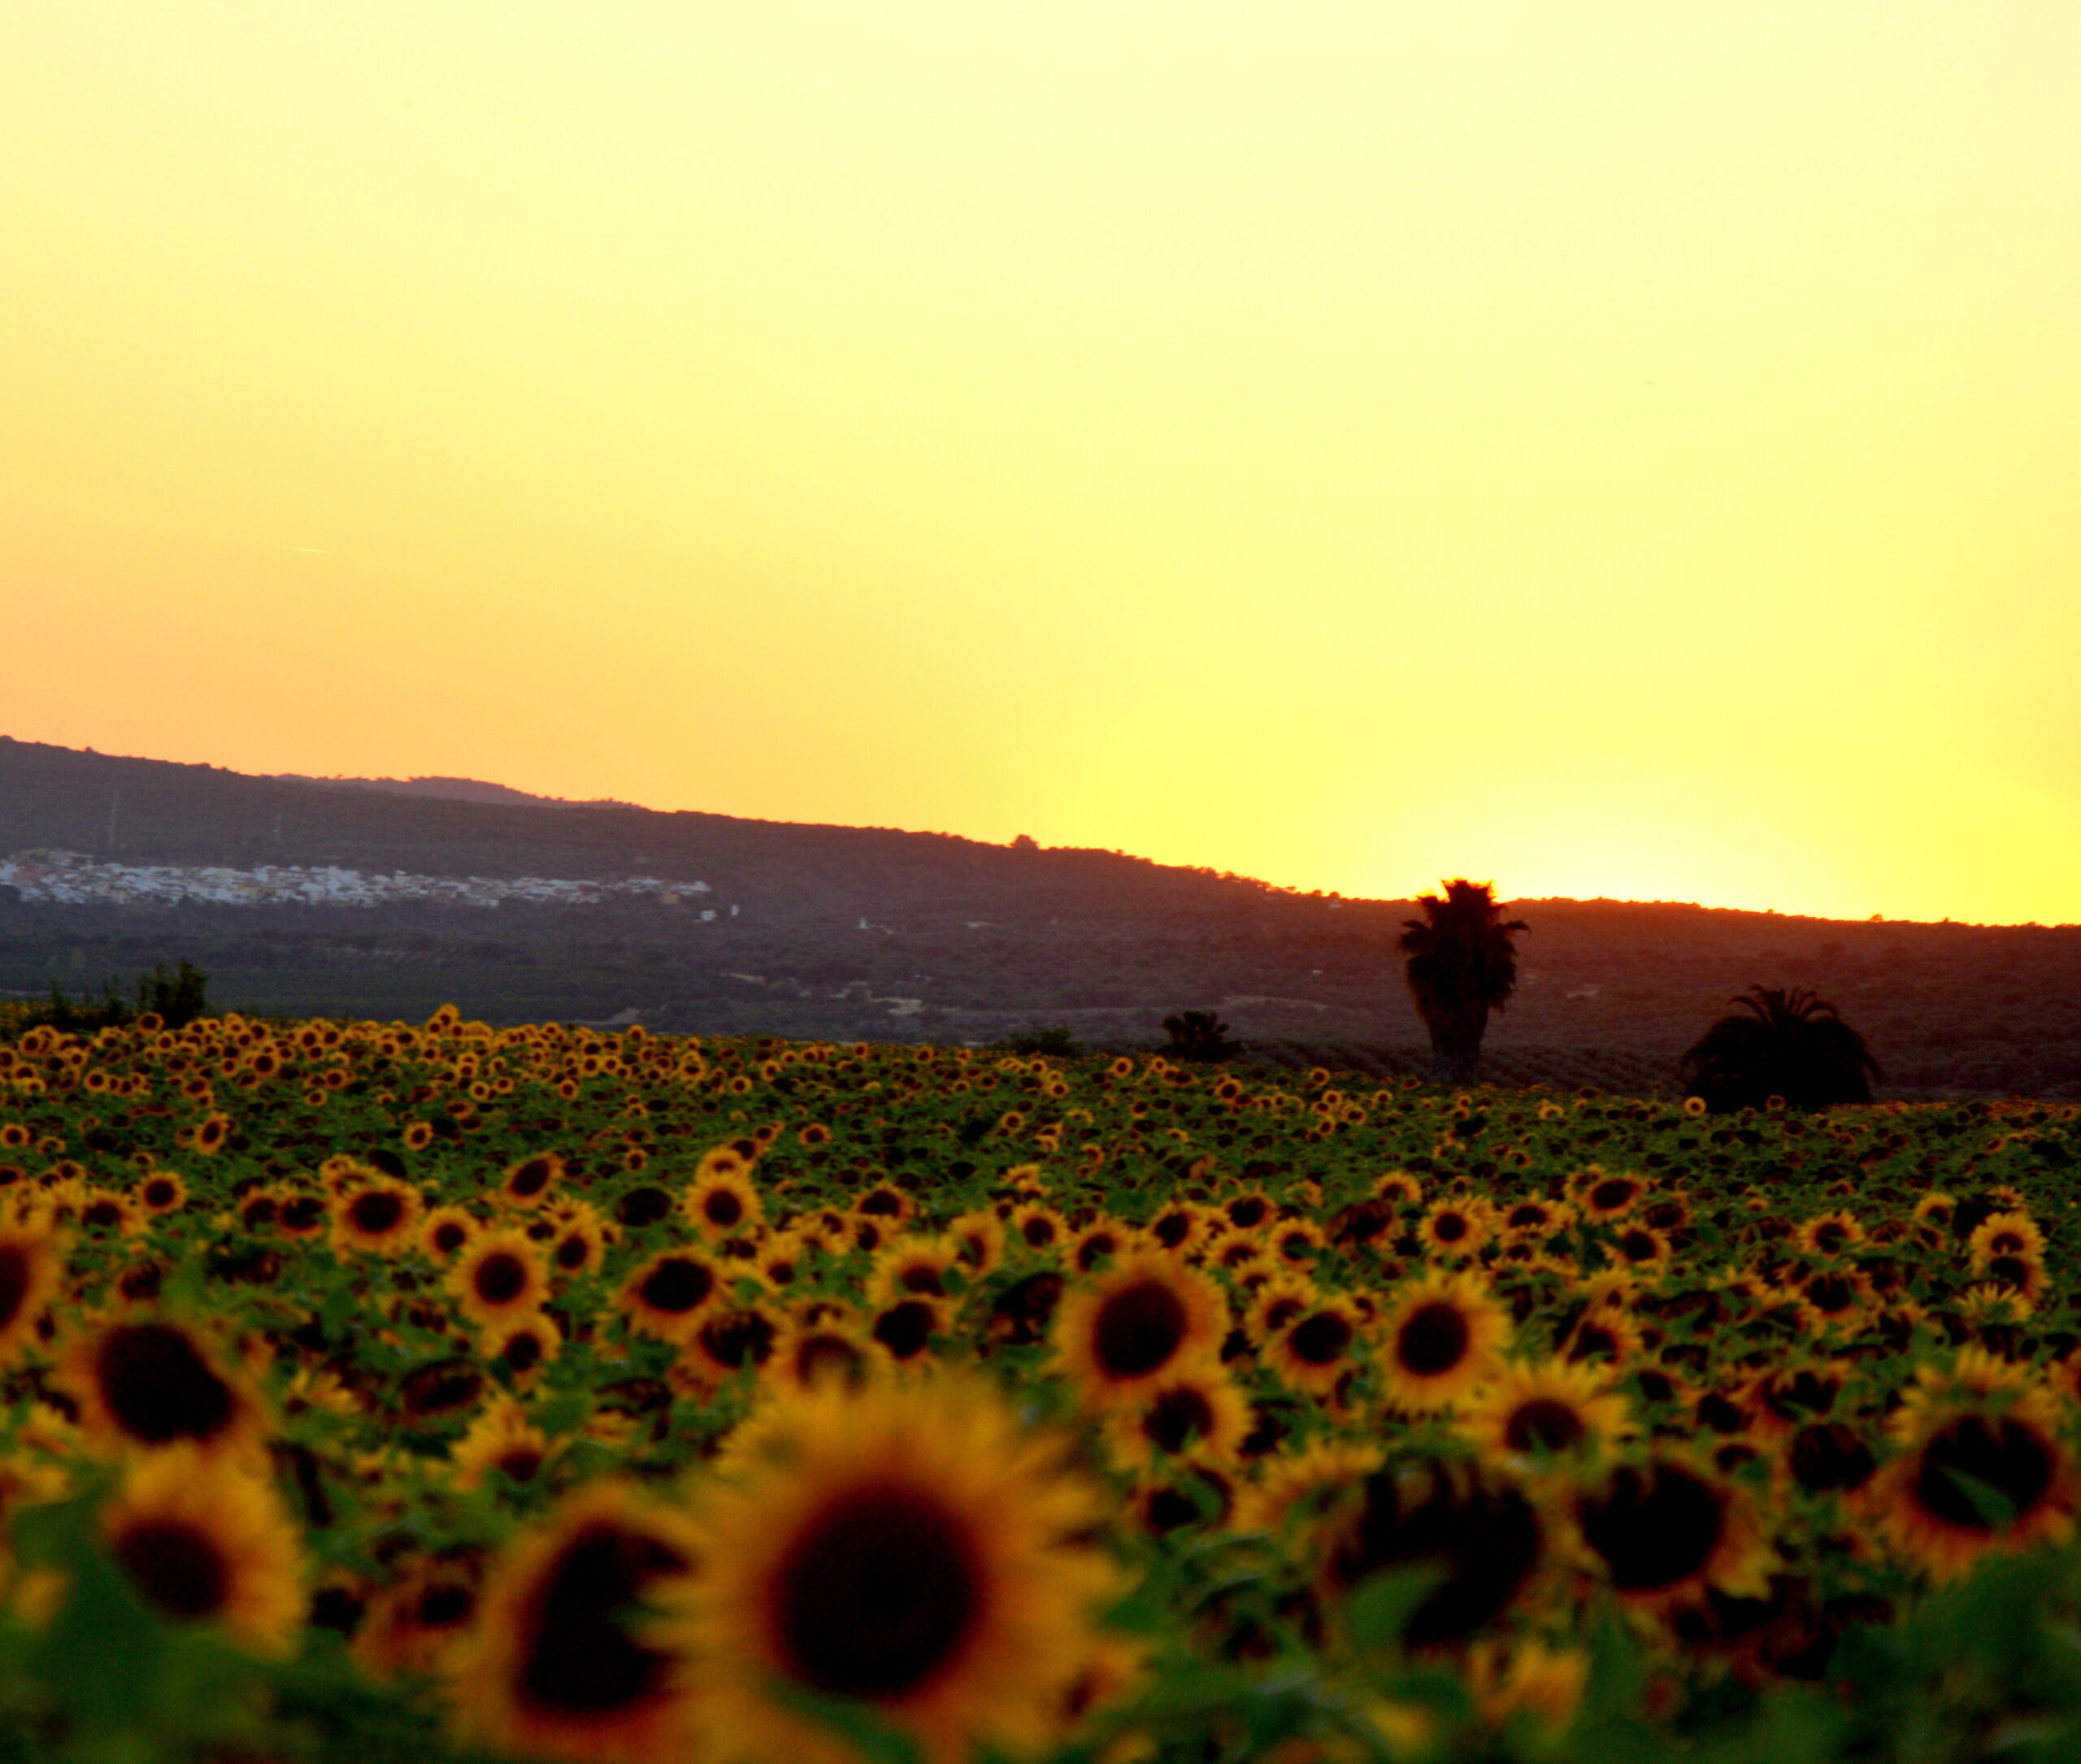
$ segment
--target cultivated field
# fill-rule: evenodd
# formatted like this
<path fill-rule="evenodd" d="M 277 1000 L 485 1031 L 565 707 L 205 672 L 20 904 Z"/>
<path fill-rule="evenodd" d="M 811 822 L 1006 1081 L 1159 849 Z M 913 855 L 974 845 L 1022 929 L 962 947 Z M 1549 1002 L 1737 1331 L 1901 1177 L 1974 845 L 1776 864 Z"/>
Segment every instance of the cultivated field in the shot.
<path fill-rule="evenodd" d="M 1149 1056 L 1061 1061 L 926 1049 L 484 1028 L 443 1013 L 427 1024 L 212 1019 L 0 1045 L 0 1490 L 12 1531 L 0 1602 L 0 1759 L 919 1759 L 1035 1755 L 1100 1761 L 2070 1757 L 2081 1707 L 2074 1170 L 2081 1145 L 2074 1106 L 1974 1103 L 1726 1117 L 1567 1088 L 1445 1092 L 1412 1077 L 1174 1067 Z"/>

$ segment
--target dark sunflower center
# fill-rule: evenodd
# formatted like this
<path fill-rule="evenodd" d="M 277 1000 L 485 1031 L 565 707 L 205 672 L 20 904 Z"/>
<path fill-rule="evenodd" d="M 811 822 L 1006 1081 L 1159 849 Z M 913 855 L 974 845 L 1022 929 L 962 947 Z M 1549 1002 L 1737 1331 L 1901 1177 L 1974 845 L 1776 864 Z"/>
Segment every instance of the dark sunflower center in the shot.
<path fill-rule="evenodd" d="M 554 1173 L 554 1167 L 546 1158 L 532 1158 L 524 1162 L 515 1169 L 508 1183 L 509 1192 L 516 1197 L 525 1198 L 539 1194 L 548 1186 Z"/>
<path fill-rule="evenodd" d="M 0 1330 L 13 1323 L 27 1296 L 31 1280 L 32 1267 L 28 1253 L 20 1245 L 11 1244 L 0 1247 Z"/>
<path fill-rule="evenodd" d="M 1470 1349 L 1471 1337 L 1468 1320 L 1458 1306 L 1442 1300 L 1420 1305 L 1402 1324 L 1397 1336 L 1396 1358 L 1402 1369 L 1417 1376 L 1435 1376 L 1448 1372 L 1460 1364 Z"/>
<path fill-rule="evenodd" d="M 554 1253 L 554 1258 L 558 1268 L 571 1271 L 581 1267 L 589 1258 L 589 1250 L 587 1240 L 581 1236 L 574 1235 L 560 1240 Z"/>
<path fill-rule="evenodd" d="M 2027 1286 L 2031 1271 L 2029 1264 L 2018 1256 L 2009 1255 L 1995 1258 L 1990 1263 L 1987 1271 L 1993 1284 L 2014 1291 L 2021 1291 Z"/>
<path fill-rule="evenodd" d="M 496 1461 L 497 1467 L 501 1472 L 516 1481 L 524 1483 L 532 1481 L 540 1469 L 542 1462 L 541 1454 L 532 1449 L 522 1447 L 511 1449 L 501 1455 Z"/>
<path fill-rule="evenodd" d="M 936 1267 L 928 1265 L 910 1267 L 904 1271 L 899 1282 L 904 1290 L 916 1294 L 941 1294 L 944 1288 L 940 1271 Z"/>
<path fill-rule="evenodd" d="M 1856 1299 L 1856 1289 L 1847 1279 L 1838 1275 L 1823 1275 L 1810 1281 L 1806 1287 L 1806 1297 L 1815 1309 L 1825 1315 L 1834 1315 L 1849 1308 Z"/>
<path fill-rule="evenodd" d="M 758 1311 L 726 1314 L 709 1322 L 700 1332 L 703 1349 L 719 1364 L 735 1369 L 747 1362 L 762 1365 L 771 1351 L 775 1332 L 773 1324 Z"/>
<path fill-rule="evenodd" d="M 458 1222 L 450 1219 L 437 1227 L 432 1239 L 435 1248 L 444 1254 L 450 1254 L 459 1249 L 467 1240 L 468 1234 L 467 1229 Z"/>
<path fill-rule="evenodd" d="M 1814 1240 L 1817 1248 L 1823 1253 L 1834 1254 L 1841 1249 L 1849 1240 L 1848 1232 L 1838 1223 L 1822 1226 L 1815 1233 Z"/>
<path fill-rule="evenodd" d="M 247 1202 L 242 1209 L 240 1217 L 248 1230 L 257 1231 L 273 1223 L 278 1214 L 278 1203 L 272 1197 L 262 1197 Z"/>
<path fill-rule="evenodd" d="M 720 1227 L 727 1228 L 736 1224 L 744 1217 L 745 1210 L 740 1197 L 728 1189 L 719 1189 L 710 1193 L 704 1201 L 703 1211 L 710 1222 Z"/>
<path fill-rule="evenodd" d="M 1100 1306 L 1093 1340 L 1095 1357 L 1101 1370 L 1110 1377 L 1123 1379 L 1143 1376 L 1162 1366 L 1177 1352 L 1185 1339 L 1188 1321 L 1185 1305 L 1175 1292 L 1162 1280 L 1147 1279 L 1133 1283 L 1108 1297 Z"/>
<path fill-rule="evenodd" d="M 988 1594 L 975 1538 L 961 1518 L 923 1492 L 901 1488 L 866 1488 L 834 1501 L 806 1527 L 783 1559 L 771 1584 L 770 1617 L 779 1651 L 795 1677 L 827 1694 L 872 1700 L 897 1699 L 923 1685 L 960 1658 L 985 1613 Z"/>
<path fill-rule="evenodd" d="M 1458 1241 L 1467 1235 L 1469 1229 L 1468 1223 L 1463 1216 L 1456 1213 L 1446 1213 L 1438 1216 L 1433 1224 L 1433 1234 L 1438 1240 L 1446 1242 Z"/>
<path fill-rule="evenodd" d="M 502 1306 L 511 1303 L 528 1286 L 528 1268 L 519 1255 L 502 1249 L 485 1257 L 475 1271 L 472 1284 L 478 1297 L 488 1305 Z"/>
<path fill-rule="evenodd" d="M 1428 1478 L 1402 1479 L 1392 1473 L 1379 1473 L 1366 1480 L 1366 1505 L 1332 1558 L 1332 1577 L 1343 1586 L 1352 1587 L 1377 1572 L 1420 1562 L 1434 1562 L 1445 1577 L 1416 1610 L 1404 1635 L 1412 1648 L 1437 1646 L 1464 1639 L 1501 1614 L 1536 1569 L 1544 1553 L 1544 1532 L 1539 1514 L 1514 1487 L 1489 1487 L 1477 1477 L 1459 1484 L 1435 1472 Z"/>
<path fill-rule="evenodd" d="M 544 1354 L 541 1340 L 529 1330 L 516 1332 L 506 1342 L 502 1355 L 508 1364 L 518 1371 L 527 1371 L 539 1362 Z"/>
<path fill-rule="evenodd" d="M 665 1217 L 671 1209 L 671 1197 L 663 1188 L 648 1185 L 632 1189 L 623 1196 L 617 1205 L 615 1218 L 622 1225 L 635 1227 L 652 1224 Z"/>
<path fill-rule="evenodd" d="M 1591 1190 L 1590 1201 L 1592 1206 L 1600 1211 L 1612 1211 L 1622 1207 L 1633 1197 L 1634 1184 L 1621 1180 L 1613 1180 L 1599 1183 Z"/>
<path fill-rule="evenodd" d="M 146 1445 L 161 1445 L 182 1437 L 206 1442 L 221 1434 L 232 1421 L 236 1408 L 231 1388 L 211 1367 L 184 1332 L 165 1324 L 146 1323 L 116 1326 L 104 1337 L 94 1359 L 98 1393 L 122 1432 Z"/>
<path fill-rule="evenodd" d="M 888 1189 L 878 1189 L 867 1196 L 860 1204 L 859 1210 L 862 1213 L 885 1218 L 900 1217 L 903 1210 L 903 1202 L 900 1196 Z"/>
<path fill-rule="evenodd" d="M 1504 1430 L 1505 1442 L 1512 1449 L 1523 1453 L 1540 1450 L 1557 1453 L 1566 1450 L 1583 1440 L 1588 1430 L 1580 1415 L 1572 1406 L 1558 1399 L 1536 1397 L 1519 1405 L 1509 1414 Z"/>
<path fill-rule="evenodd" d="M 1527 1228 L 1536 1227 L 1545 1223 L 1547 1214 L 1544 1208 L 1534 1203 L 1526 1203 L 1515 1207 L 1507 1216 L 1506 1223 L 1514 1228 Z"/>
<path fill-rule="evenodd" d="M 1725 1509 L 1723 1497 L 1701 1479 L 1674 1466 L 1662 1463 L 1645 1472 L 1630 1466 L 1617 1471 L 1602 1497 L 1583 1501 L 1578 1510 L 1584 1536 L 1609 1565 L 1614 1584 L 1623 1590 L 1649 1592 L 1672 1586 L 1701 1571 L 1725 1535 Z"/>
<path fill-rule="evenodd" d="M 1988 1535 L 1996 1528 L 1959 1478 L 1967 1478 L 2005 1498 L 2017 1519 L 2028 1514 L 2047 1493 L 2057 1468 L 2051 1449 L 2035 1431 L 2013 1418 L 1996 1419 L 1968 1414 L 1941 1430 L 1924 1446 L 1913 1486 L 1914 1500 L 1929 1514 L 1954 1527 Z"/>
<path fill-rule="evenodd" d="M 319 1223 L 323 1210 L 322 1205 L 315 1197 L 306 1196 L 293 1199 L 283 1205 L 280 1214 L 281 1223 L 292 1231 L 309 1231 Z"/>
<path fill-rule="evenodd" d="M 1143 1419 L 1142 1432 L 1151 1442 L 1166 1453 L 1178 1453 L 1193 1440 L 1211 1432 L 1215 1419 L 1210 1403 L 1201 1391 L 1188 1387 L 1164 1393 L 1152 1404 Z"/>
<path fill-rule="evenodd" d="M 450 1628 L 466 1622 L 474 1612 L 476 1601 L 474 1592 L 469 1587 L 452 1584 L 445 1584 L 426 1589 L 418 1602 L 416 1618 L 419 1626 L 429 1628 Z"/>
<path fill-rule="evenodd" d="M 1567 1357 L 1571 1362 L 1598 1357 L 1616 1358 L 1618 1349 L 1618 1337 L 1610 1328 L 1597 1323 L 1585 1323 L 1577 1331 L 1575 1340 Z"/>
<path fill-rule="evenodd" d="M 879 1314 L 871 1331 L 874 1337 L 899 1360 L 909 1360 L 923 1350 L 928 1342 L 935 1320 L 932 1308 L 922 1300 L 901 1301 Z"/>
<path fill-rule="evenodd" d="M 1801 1430 L 1794 1439 L 1789 1457 L 1793 1475 L 1803 1488 L 1817 1492 L 1832 1489 L 1851 1490 L 1861 1487 L 1873 1474 L 1876 1466 L 1871 1453 L 1855 1432 L 1841 1423 L 1814 1424 Z"/>
<path fill-rule="evenodd" d="M 133 1584 L 149 1603 L 177 1619 L 194 1620 L 213 1615 L 223 1607 L 230 1588 L 230 1571 L 224 1555 L 213 1539 L 190 1524 L 172 1519 L 150 1519 L 127 1526 L 114 1540 L 114 1552 Z"/>
<path fill-rule="evenodd" d="M 1347 1319 L 1334 1311 L 1321 1311 L 1306 1319 L 1294 1327 L 1288 1337 L 1288 1346 L 1297 1358 L 1313 1366 L 1328 1366 L 1341 1357 L 1353 1340 L 1353 1330 Z"/>
<path fill-rule="evenodd" d="M 1173 1213 L 1160 1217 L 1152 1227 L 1152 1236 L 1166 1249 L 1176 1249 L 1191 1232 L 1191 1220 L 1186 1214 Z"/>
<path fill-rule="evenodd" d="M 663 1573 L 684 1566 L 682 1558 L 652 1538 L 604 1523 L 580 1533 L 558 1557 L 530 1601 L 527 1641 L 519 1677 L 523 1696 L 534 1705 L 567 1717 L 605 1716 L 638 1706 L 662 1689 L 669 1663 L 667 1657 L 632 1640 L 625 1625 L 646 1587 Z"/>
<path fill-rule="evenodd" d="M 1044 1215 L 1035 1215 L 1025 1220 L 1022 1227 L 1022 1234 L 1029 1245 L 1037 1248 L 1045 1247 L 1054 1240 L 1055 1227 L 1054 1221 Z"/>
<path fill-rule="evenodd" d="M 396 1228 L 404 1214 L 404 1204 L 399 1195 L 389 1190 L 374 1190 L 357 1195 L 350 1203 L 348 1210 L 350 1220 L 357 1229 L 371 1236 L 380 1236 Z"/>
<path fill-rule="evenodd" d="M 121 1210 L 115 1202 L 105 1199 L 95 1201 L 87 1207 L 82 1215 L 83 1223 L 91 1228 L 106 1229 L 119 1223 L 122 1217 Z"/>
<path fill-rule="evenodd" d="M 172 1184 L 163 1179 L 158 1179 L 147 1184 L 143 1192 L 146 1204 L 154 1208 L 164 1208 L 172 1205 L 176 1197 L 176 1190 Z"/>
<path fill-rule="evenodd" d="M 705 1265 L 684 1258 L 675 1257 L 661 1261 L 645 1280 L 638 1294 L 644 1303 L 654 1310 L 671 1314 L 682 1314 L 693 1310 L 707 1300 L 715 1288 L 714 1273 Z"/>
<path fill-rule="evenodd" d="M 1261 1198 L 1253 1197 L 1240 1199 L 1232 1202 L 1228 1209 L 1229 1218 L 1235 1225 L 1244 1229 L 1253 1228 L 1262 1223 L 1270 1212 L 1268 1203 Z"/>

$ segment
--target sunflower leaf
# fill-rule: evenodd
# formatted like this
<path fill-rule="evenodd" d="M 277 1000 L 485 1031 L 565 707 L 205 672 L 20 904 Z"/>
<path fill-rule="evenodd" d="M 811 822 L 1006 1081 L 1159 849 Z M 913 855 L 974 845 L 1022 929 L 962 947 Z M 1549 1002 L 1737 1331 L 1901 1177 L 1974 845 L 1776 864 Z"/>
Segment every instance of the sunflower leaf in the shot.
<path fill-rule="evenodd" d="M 1403 1636 L 1423 1602 L 1446 1577 L 1442 1568 L 1434 1562 L 1420 1562 L 1410 1566 L 1383 1573 L 1368 1579 L 1349 1600 L 1347 1618 L 1353 1644 L 1366 1651 L 1384 1652 L 1399 1647 Z"/>

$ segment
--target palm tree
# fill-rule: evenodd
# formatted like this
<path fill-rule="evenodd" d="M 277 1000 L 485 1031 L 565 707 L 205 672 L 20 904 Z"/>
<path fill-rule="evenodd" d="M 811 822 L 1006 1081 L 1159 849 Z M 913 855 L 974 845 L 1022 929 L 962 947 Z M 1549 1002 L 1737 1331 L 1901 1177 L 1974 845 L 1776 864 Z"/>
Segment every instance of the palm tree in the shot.
<path fill-rule="evenodd" d="M 1398 945 L 1407 958 L 1406 978 L 1410 994 L 1430 1033 L 1436 1081 L 1462 1085 L 1476 1081 L 1481 1044 L 1490 1010 L 1504 1009 L 1516 985 L 1516 962 L 1512 933 L 1529 928 L 1521 921 L 1503 922 L 1490 884 L 1462 880 L 1445 882 L 1443 896 L 1425 896 L 1417 901 L 1424 917 L 1407 920 Z"/>
<path fill-rule="evenodd" d="M 1808 990 L 1770 988 L 1757 984 L 1732 1002 L 1748 1015 L 1730 1014 L 1714 1022 L 1681 1059 L 1687 1094 L 1698 1096 L 1714 1113 L 1763 1106 L 1775 1096 L 1792 1108 L 1808 1110 L 1871 1101 L 1870 1079 L 1883 1075 L 1862 1036 L 1840 1019 L 1835 1006 Z"/>
<path fill-rule="evenodd" d="M 1188 1060 L 1214 1062 L 1228 1058 L 1241 1052 L 1241 1045 L 1232 1040 L 1230 1027 L 1212 1011 L 1186 1010 L 1164 1019 L 1162 1025 L 1170 1040 L 1164 1051 L 1171 1057 Z"/>

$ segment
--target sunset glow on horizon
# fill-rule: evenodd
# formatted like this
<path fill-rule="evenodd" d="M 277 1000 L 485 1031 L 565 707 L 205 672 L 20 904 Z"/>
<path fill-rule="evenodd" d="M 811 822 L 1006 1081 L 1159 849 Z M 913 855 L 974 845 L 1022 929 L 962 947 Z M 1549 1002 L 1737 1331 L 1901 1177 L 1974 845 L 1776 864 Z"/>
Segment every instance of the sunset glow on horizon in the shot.
<path fill-rule="evenodd" d="M 14 173 L 0 280 L 0 583 L 8 645 L 0 733 L 254 772 L 476 777 L 570 798 L 1115 849 L 1356 896 L 1401 897 L 1464 873 L 1509 895 L 1672 899 L 1846 917 L 2081 921 L 2081 12 L 2069 3 L 1580 7 L 771 5 L 37 4 L 0 16 L 0 147 Z"/>

